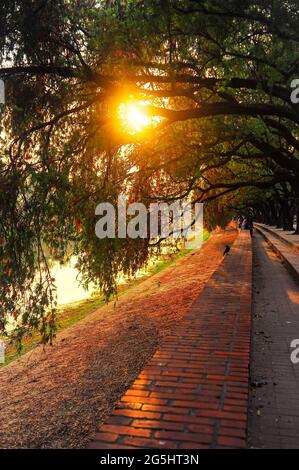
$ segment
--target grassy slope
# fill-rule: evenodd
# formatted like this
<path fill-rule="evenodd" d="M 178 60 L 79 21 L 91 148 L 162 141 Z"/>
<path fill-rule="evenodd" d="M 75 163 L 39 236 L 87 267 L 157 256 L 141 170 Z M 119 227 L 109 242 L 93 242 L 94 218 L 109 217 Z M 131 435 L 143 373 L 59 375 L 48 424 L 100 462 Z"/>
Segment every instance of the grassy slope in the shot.
<path fill-rule="evenodd" d="M 72 325 L 96 310 L 105 304 L 105 302 L 100 294 L 83 300 L 65 305 L 58 310 L 57 317 L 57 324 L 58 332 Z M 193 250 L 184 250 L 175 254 L 169 255 L 163 255 L 159 261 L 152 267 L 147 270 L 146 274 L 139 278 L 130 280 L 119 287 L 119 292 L 118 297 L 130 291 L 133 287 L 142 282 L 146 279 L 160 272 L 186 255 Z M 31 350 L 40 345 L 40 336 L 38 332 L 31 337 L 25 338 L 23 342 L 23 348 L 20 354 L 17 351 L 13 345 L 7 345 L 5 356 L 6 360 L 5 364 L 0 364 L 0 368 L 5 366 L 19 357 L 19 356 Z M 204 236 L 204 241 L 208 240 L 210 233 L 205 231 Z"/>

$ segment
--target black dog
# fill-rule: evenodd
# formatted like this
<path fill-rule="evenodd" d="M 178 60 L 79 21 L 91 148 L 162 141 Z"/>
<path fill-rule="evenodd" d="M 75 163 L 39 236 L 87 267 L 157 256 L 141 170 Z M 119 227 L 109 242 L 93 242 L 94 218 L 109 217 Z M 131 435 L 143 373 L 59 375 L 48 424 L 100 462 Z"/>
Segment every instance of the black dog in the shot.
<path fill-rule="evenodd" d="M 223 257 L 224 256 L 228 254 L 230 250 L 230 246 L 228 245 L 227 244 L 223 253 Z"/>

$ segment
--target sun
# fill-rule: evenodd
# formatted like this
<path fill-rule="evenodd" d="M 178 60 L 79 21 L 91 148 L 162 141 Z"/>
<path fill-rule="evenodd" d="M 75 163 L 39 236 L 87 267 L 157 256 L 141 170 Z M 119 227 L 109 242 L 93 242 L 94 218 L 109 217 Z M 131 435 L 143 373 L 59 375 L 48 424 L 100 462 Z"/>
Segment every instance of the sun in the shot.
<path fill-rule="evenodd" d="M 118 113 L 121 121 L 121 125 L 125 128 L 127 132 L 132 133 L 136 133 L 140 132 L 144 130 L 152 124 L 152 118 L 146 114 L 145 110 L 143 110 L 147 103 L 141 102 L 129 102 L 125 103 L 120 103 Z"/>

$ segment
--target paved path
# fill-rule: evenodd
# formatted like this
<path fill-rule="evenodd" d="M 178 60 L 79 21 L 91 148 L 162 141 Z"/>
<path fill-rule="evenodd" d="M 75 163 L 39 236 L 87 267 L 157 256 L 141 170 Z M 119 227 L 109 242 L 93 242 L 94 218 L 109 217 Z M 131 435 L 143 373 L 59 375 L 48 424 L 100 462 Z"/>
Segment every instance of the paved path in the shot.
<path fill-rule="evenodd" d="M 246 448 L 246 431 L 248 396 L 248 376 L 251 311 L 251 285 L 252 267 L 251 244 L 248 233 L 243 231 L 235 242 L 230 253 L 210 279 L 202 293 L 194 302 L 186 315 L 165 339 L 160 347 L 139 375 L 131 387 L 123 396 L 112 414 L 100 428 L 90 446 L 94 448 L 203 448 Z"/>
<path fill-rule="evenodd" d="M 286 237 L 283 237 L 277 233 L 277 228 L 275 232 L 272 228 L 259 224 L 255 224 L 257 231 L 261 233 L 273 249 L 284 262 L 286 266 L 292 274 L 299 282 L 299 253 L 297 245 L 287 241 Z"/>
<path fill-rule="evenodd" d="M 249 444 L 254 447 L 263 448 L 299 448 L 299 364 L 293 365 L 290 359 L 291 350 L 290 345 L 292 340 L 299 337 L 299 286 L 260 234 L 255 234 L 254 241 L 254 272 L 253 311 L 254 315 L 253 324 L 251 374 L 252 390 L 250 402 L 249 425 Z"/>
<path fill-rule="evenodd" d="M 287 245 L 292 248 L 295 252 L 299 253 L 299 235 L 294 233 L 294 229 L 293 231 L 284 231 L 283 229 L 279 229 L 275 227 L 266 225 L 266 224 L 255 223 L 255 226 L 261 228 L 265 230 L 276 237 L 278 240 L 282 241 Z"/>

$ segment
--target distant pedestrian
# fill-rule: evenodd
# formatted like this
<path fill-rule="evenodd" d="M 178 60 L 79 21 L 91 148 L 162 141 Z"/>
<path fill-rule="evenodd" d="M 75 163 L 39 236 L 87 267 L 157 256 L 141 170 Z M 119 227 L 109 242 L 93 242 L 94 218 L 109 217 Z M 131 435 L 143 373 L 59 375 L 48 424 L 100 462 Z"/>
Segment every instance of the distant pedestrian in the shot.
<path fill-rule="evenodd" d="M 251 239 L 253 236 L 253 231 L 254 229 L 253 222 L 250 220 L 247 225 L 250 232 Z"/>

